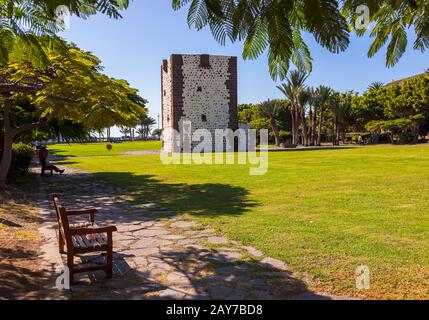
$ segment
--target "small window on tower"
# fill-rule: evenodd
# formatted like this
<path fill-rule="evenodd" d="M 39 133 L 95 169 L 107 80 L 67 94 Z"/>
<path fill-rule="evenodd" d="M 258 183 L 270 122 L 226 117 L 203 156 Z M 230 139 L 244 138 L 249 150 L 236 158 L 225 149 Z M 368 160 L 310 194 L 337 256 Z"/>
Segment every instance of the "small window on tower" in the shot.
<path fill-rule="evenodd" d="M 163 93 L 164 96 L 166 96 L 166 90 L 164 90 Z"/>
<path fill-rule="evenodd" d="M 202 114 L 201 117 L 202 122 L 207 122 L 207 118 L 206 115 Z"/>
<path fill-rule="evenodd" d="M 202 87 L 200 86 L 197 87 L 197 92 L 202 92 Z"/>

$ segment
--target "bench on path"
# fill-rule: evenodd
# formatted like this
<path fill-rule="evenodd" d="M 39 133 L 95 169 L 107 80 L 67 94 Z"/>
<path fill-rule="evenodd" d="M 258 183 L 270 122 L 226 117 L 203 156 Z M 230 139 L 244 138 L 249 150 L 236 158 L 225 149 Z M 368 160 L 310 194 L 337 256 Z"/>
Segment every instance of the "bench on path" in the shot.
<path fill-rule="evenodd" d="M 67 254 L 67 266 L 69 270 L 70 284 L 74 283 L 74 274 L 99 270 L 104 270 L 108 279 L 112 278 L 112 260 L 113 244 L 112 233 L 118 230 L 115 226 L 99 227 L 94 223 L 95 219 L 96 209 L 69 211 L 61 204 L 58 195 L 54 194 L 53 199 L 59 230 L 58 234 L 59 252 L 63 254 Z M 106 252 L 106 264 L 86 267 L 80 267 L 74 264 L 74 257 L 81 254 L 92 253 L 95 252 Z M 69 216 L 79 216 L 81 215 L 88 215 L 88 221 L 77 223 L 69 223 Z M 65 246 L 68 251 L 65 251 Z"/>

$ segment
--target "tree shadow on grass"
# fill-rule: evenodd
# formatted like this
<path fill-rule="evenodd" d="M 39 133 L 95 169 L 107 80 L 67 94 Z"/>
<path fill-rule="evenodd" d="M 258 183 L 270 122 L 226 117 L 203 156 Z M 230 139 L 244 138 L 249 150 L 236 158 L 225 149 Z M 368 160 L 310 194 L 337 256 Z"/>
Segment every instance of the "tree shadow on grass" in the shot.
<path fill-rule="evenodd" d="M 270 152 L 301 152 L 322 151 L 329 151 L 336 150 L 336 151 L 353 149 L 360 148 L 357 146 L 332 146 L 328 147 L 312 147 L 292 148 L 279 148 L 269 149 L 271 148 L 266 149 L 262 149 L 262 150 Z"/>
<path fill-rule="evenodd" d="M 197 184 L 175 183 L 165 183 L 158 180 L 153 176 L 147 175 L 135 175 L 131 173 L 96 173 L 95 178 L 117 182 L 122 186 L 126 186 L 124 190 L 130 198 L 130 203 L 134 205 L 149 203 L 154 203 L 153 212 L 160 211 L 160 213 L 165 210 L 175 213 L 190 213 L 188 214 L 207 217 L 224 216 L 232 216 L 241 215 L 257 205 L 257 203 L 248 197 L 248 190 L 240 187 L 227 184 L 213 183 Z"/>
<path fill-rule="evenodd" d="M 168 183 L 162 182 L 150 175 L 138 175 L 128 172 L 105 172 L 105 173 L 63 175 L 62 176 L 43 177 L 43 183 L 48 193 L 57 193 L 69 210 L 78 208 L 91 207 L 99 207 L 102 212 L 109 212 L 109 207 L 116 207 L 115 211 L 111 216 L 116 223 L 131 222 L 135 219 L 152 219 L 167 218 L 178 214 L 187 213 L 191 215 L 208 217 L 227 216 L 239 216 L 259 204 L 249 198 L 247 190 L 238 186 L 211 183 L 205 184 Z M 122 211 L 117 211 L 118 206 Z"/>

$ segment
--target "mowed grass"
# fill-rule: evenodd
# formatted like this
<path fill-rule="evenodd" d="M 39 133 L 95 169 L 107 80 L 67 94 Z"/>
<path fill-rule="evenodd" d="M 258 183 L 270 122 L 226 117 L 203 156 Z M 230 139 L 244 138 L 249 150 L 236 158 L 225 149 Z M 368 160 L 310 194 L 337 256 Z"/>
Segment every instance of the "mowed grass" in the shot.
<path fill-rule="evenodd" d="M 104 156 L 108 156 L 119 155 L 124 152 L 131 151 L 140 151 L 161 150 L 161 141 L 136 141 L 134 142 L 112 143 L 113 148 L 110 152 L 106 148 L 107 143 L 97 143 L 75 144 L 58 144 L 49 146 L 49 151 L 59 156 L 70 157 Z"/>
<path fill-rule="evenodd" d="M 98 178 L 102 178 L 127 188 L 131 199 L 140 203 L 155 202 L 165 209 L 188 214 L 190 218 L 215 228 L 218 232 L 247 245 L 251 245 L 263 251 L 266 255 L 283 260 L 296 272 L 310 280 L 309 289 L 363 298 L 397 299 L 402 298 L 429 298 L 429 146 L 373 146 L 345 149 L 269 153 L 269 172 L 262 176 L 250 176 L 247 165 L 163 165 L 157 155 L 84 158 L 73 158 L 74 166 L 96 173 Z M 355 288 L 355 269 L 360 265 L 367 265 L 371 273 L 371 289 L 360 291 Z"/>

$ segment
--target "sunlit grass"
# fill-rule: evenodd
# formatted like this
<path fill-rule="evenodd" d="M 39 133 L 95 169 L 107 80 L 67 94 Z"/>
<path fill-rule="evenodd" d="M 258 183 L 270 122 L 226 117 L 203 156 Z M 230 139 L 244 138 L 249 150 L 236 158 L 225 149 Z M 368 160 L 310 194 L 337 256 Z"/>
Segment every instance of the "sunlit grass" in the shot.
<path fill-rule="evenodd" d="M 136 151 L 161 150 L 161 141 L 137 141 L 135 142 L 112 143 L 113 148 L 109 152 L 106 147 L 107 143 L 98 143 L 76 144 L 60 144 L 49 146 L 49 150 L 57 155 L 70 157 L 71 156 L 78 156 L 82 157 L 91 156 L 107 156 L 118 155 L 124 152 L 131 151 Z"/>

